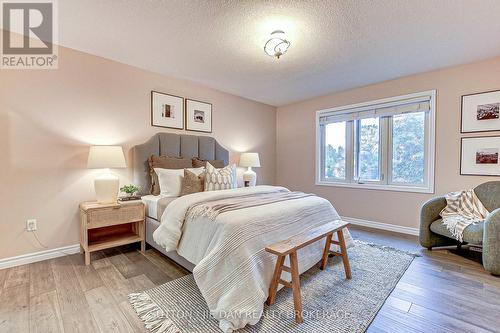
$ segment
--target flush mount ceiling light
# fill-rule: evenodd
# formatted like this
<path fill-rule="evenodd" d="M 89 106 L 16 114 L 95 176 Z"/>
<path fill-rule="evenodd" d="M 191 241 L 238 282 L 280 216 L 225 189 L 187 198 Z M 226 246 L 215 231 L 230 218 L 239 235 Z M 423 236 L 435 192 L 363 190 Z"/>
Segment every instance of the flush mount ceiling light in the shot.
<path fill-rule="evenodd" d="M 270 56 L 275 57 L 279 59 L 282 55 L 286 53 L 291 43 L 286 39 L 286 36 L 284 32 L 280 30 L 276 30 L 271 33 L 271 37 L 266 43 L 264 47 L 264 51 Z"/>

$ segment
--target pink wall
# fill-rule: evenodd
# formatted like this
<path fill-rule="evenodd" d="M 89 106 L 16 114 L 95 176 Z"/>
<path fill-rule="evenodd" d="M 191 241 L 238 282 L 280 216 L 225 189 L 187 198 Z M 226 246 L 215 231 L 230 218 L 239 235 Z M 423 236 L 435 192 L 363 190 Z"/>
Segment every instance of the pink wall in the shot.
<path fill-rule="evenodd" d="M 470 188 L 480 183 L 491 180 L 500 180 L 498 177 L 459 176 L 460 144 L 460 105 L 461 95 L 484 91 L 500 89 L 500 57 L 491 60 L 402 78 L 325 96 L 278 108 L 277 117 L 277 183 L 295 189 L 313 192 L 330 200 L 342 216 L 345 216 L 410 227 L 418 227 L 419 209 L 422 203 L 434 195 L 320 186 L 315 186 L 315 111 L 328 108 L 434 89 L 437 89 L 435 194 L 442 194 L 455 190 Z M 462 136 L 478 136 L 476 133 Z M 495 133 L 486 133 L 486 135 L 495 135 Z"/>
<path fill-rule="evenodd" d="M 278 108 L 255 102 L 198 85 L 187 81 L 174 79 L 66 48 L 60 48 L 59 70 L 31 71 L 0 71 L 0 151 L 2 158 L 0 214 L 0 258 L 45 250 L 38 246 L 32 234 L 24 231 L 26 218 L 38 219 L 38 236 L 42 242 L 52 248 L 76 244 L 79 236 L 78 202 L 94 199 L 92 180 L 98 172 L 85 169 L 88 146 L 94 144 L 112 144 L 123 145 L 126 151 L 132 146 L 143 142 L 162 129 L 150 127 L 150 91 L 154 90 L 211 102 L 213 106 L 213 136 L 232 152 L 231 160 L 237 162 L 240 151 L 256 151 L 260 153 L 263 167 L 257 170 L 260 183 L 275 183 L 300 190 L 313 192 L 330 199 L 341 215 L 417 228 L 420 205 L 433 195 L 398 192 L 314 186 L 315 123 L 314 116 L 316 110 L 420 91 L 437 89 L 436 178 L 436 194 L 442 194 L 452 190 L 472 187 L 484 181 L 500 178 L 459 176 L 460 123 L 460 95 L 500 88 L 500 58 L 408 77 L 325 96 Z M 118 171 L 122 184 L 130 182 L 131 170 Z M 181 133 L 190 133 L 184 131 L 166 130 Z"/>
<path fill-rule="evenodd" d="M 52 248 L 77 244 L 79 237 L 78 202 L 94 199 L 93 178 L 99 172 L 86 169 L 88 146 L 94 144 L 110 144 L 123 145 L 126 151 L 132 146 L 143 142 L 160 130 L 198 135 L 197 133 L 156 128 L 150 126 L 150 91 L 154 90 L 213 103 L 213 131 L 211 135 L 232 152 L 231 159 L 237 162 L 239 156 L 238 152 L 255 151 L 260 153 L 263 168 L 257 169 L 260 183 L 275 183 L 276 108 L 208 88 L 188 81 L 173 79 L 109 60 L 61 47 L 59 51 L 59 70 L 0 71 L 0 155 L 2 159 L 0 178 L 0 258 L 45 250 L 37 245 L 32 234 L 24 231 L 26 219 L 34 218 L 38 220 L 38 236 L 42 242 Z M 130 182 L 131 171 L 121 170 L 121 184 Z"/>

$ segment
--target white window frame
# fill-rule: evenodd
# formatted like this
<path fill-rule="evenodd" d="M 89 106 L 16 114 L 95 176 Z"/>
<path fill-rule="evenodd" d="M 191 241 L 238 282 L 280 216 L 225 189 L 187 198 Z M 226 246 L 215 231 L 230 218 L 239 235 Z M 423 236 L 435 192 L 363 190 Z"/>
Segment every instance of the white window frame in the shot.
<path fill-rule="evenodd" d="M 316 111 L 316 152 L 315 185 L 368 189 L 422 193 L 434 193 L 435 145 L 435 128 L 436 106 L 436 90 L 432 90 L 387 98 L 349 105 Z M 392 136 L 388 134 L 392 132 L 392 123 L 387 119 L 382 119 L 380 126 L 382 126 L 382 122 L 387 121 L 389 130 L 383 136 L 380 141 L 387 140 L 387 154 L 381 150 L 381 159 L 380 164 L 389 171 L 382 177 L 387 178 L 387 184 L 382 184 L 379 182 L 348 182 L 344 180 L 324 180 L 321 178 L 322 162 L 322 142 L 320 126 L 320 117 L 325 115 L 334 113 L 338 115 L 351 113 L 378 105 L 397 102 L 410 99 L 420 98 L 422 97 L 428 97 L 430 102 L 430 110 L 426 114 L 425 143 L 424 184 L 400 184 L 392 182 L 392 162 Z M 350 179 L 349 175 L 353 172 L 353 168 L 352 164 L 354 160 L 352 156 L 354 152 L 353 142 L 346 142 L 346 178 Z M 347 126 L 346 131 L 355 126 Z M 384 145 L 379 148 L 382 150 Z M 387 159 L 383 158 L 387 155 Z"/>
<path fill-rule="evenodd" d="M 361 184 L 375 184 L 382 185 L 385 181 L 385 176 L 383 172 L 386 168 L 386 161 L 383 157 L 386 149 L 384 143 L 382 142 L 387 141 L 386 136 L 387 138 L 385 131 L 383 131 L 383 127 L 385 127 L 387 123 L 387 119 L 383 118 L 379 119 L 379 166 L 378 164 L 380 174 L 381 176 L 379 180 L 371 180 L 363 179 Z M 354 141 L 352 146 L 356 148 L 352 150 L 353 158 L 353 163 L 358 153 L 357 148 Z M 355 132 L 353 138 L 356 141 L 358 133 L 356 132 L 357 126 L 356 121 L 353 121 L 353 129 Z M 357 179 L 353 177 L 354 181 L 360 184 L 359 174 Z M 353 169 L 350 173 L 354 172 L 355 175 L 357 171 Z"/>

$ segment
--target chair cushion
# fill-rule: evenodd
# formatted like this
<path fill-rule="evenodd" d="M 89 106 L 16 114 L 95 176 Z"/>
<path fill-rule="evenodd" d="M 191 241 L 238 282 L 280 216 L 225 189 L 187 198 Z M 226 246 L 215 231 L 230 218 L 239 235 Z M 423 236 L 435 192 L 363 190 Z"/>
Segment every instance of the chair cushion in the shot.
<path fill-rule="evenodd" d="M 475 193 L 486 209 L 491 212 L 496 209 L 500 207 L 500 181 L 492 181 L 481 184 L 474 188 Z"/>
<path fill-rule="evenodd" d="M 464 232 L 463 237 L 464 242 L 473 244 L 478 245 L 482 245 L 483 241 L 484 221 L 483 221 L 476 224 L 472 224 L 465 228 Z M 450 238 L 454 238 L 451 233 L 443 223 L 442 219 L 437 219 L 439 220 L 434 221 L 430 226 L 431 231 L 437 234 Z"/>

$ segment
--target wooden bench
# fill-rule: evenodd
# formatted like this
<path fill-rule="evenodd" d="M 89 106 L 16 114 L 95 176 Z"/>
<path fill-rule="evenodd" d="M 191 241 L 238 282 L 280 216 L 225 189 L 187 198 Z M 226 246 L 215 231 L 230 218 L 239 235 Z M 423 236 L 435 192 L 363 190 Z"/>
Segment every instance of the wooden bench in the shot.
<path fill-rule="evenodd" d="M 348 226 L 348 223 L 341 221 L 334 221 L 316 228 L 312 229 L 288 239 L 266 247 L 267 252 L 277 255 L 277 259 L 267 301 L 268 306 L 274 303 L 279 284 L 281 284 L 293 290 L 293 295 L 295 314 L 295 319 L 297 323 L 303 323 L 300 283 L 297 255 L 297 250 L 309 245 L 326 237 L 326 242 L 320 265 L 320 269 L 325 269 L 329 255 L 340 256 L 342 257 L 346 278 L 349 279 L 352 277 L 343 233 L 343 229 Z M 292 277 L 291 282 L 285 281 L 280 278 L 283 270 L 290 273 Z M 341 252 L 329 251 L 332 243 L 340 246 Z M 284 262 L 287 255 L 290 257 L 290 267 L 284 266 Z M 338 241 L 332 240 L 333 233 L 337 232 Z"/>

